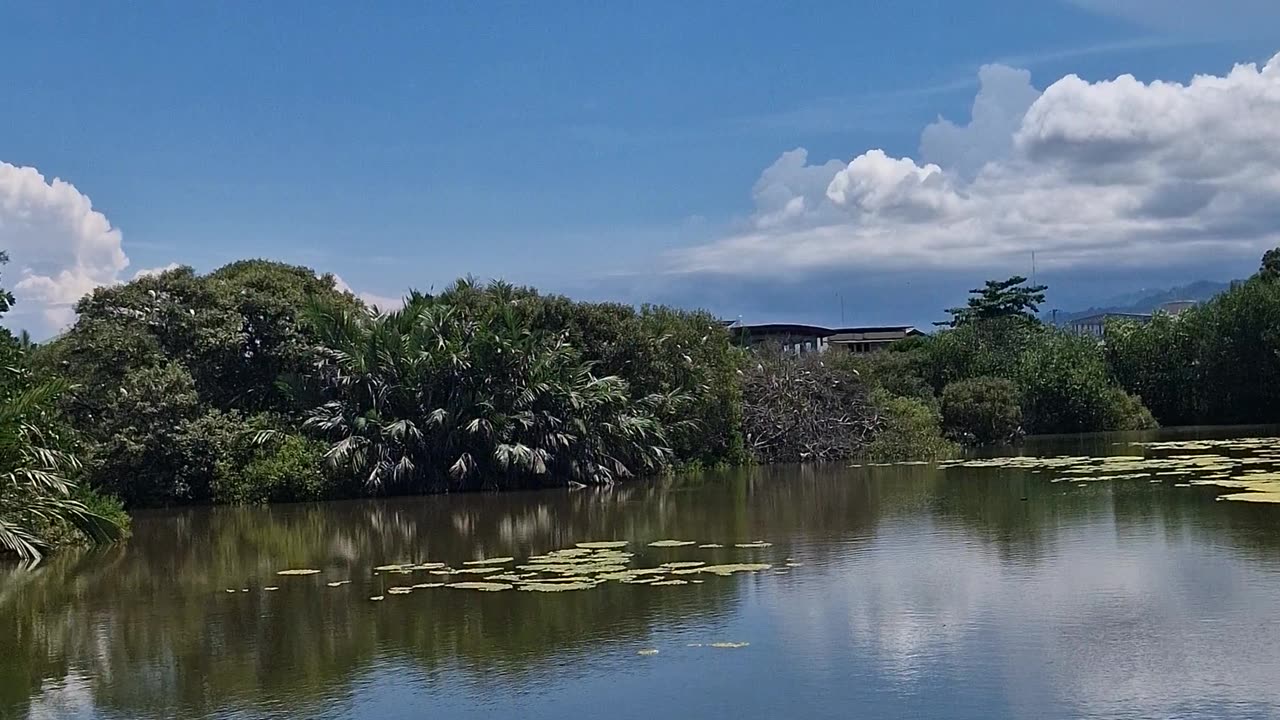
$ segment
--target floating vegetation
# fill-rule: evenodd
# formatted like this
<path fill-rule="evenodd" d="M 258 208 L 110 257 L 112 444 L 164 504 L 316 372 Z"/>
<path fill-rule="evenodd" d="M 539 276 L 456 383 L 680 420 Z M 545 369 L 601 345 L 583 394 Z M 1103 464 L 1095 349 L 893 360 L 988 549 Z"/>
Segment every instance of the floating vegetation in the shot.
<path fill-rule="evenodd" d="M 524 591 L 549 592 L 558 592 L 590 589 L 595 587 L 598 583 L 590 582 L 562 583 L 531 582 L 519 585 L 518 589 Z"/>
<path fill-rule="evenodd" d="M 326 583 L 327 587 L 337 587 L 348 584 L 352 581 L 350 580 L 343 580 L 339 581 L 334 581 Z"/>
<path fill-rule="evenodd" d="M 771 547 L 772 543 L 757 540 L 752 542 L 735 544 L 735 547 L 742 548 L 754 549 Z"/>
<path fill-rule="evenodd" d="M 514 561 L 515 557 L 496 557 L 494 558 L 480 559 L 476 560 L 464 561 L 464 565 L 480 566 L 485 565 L 498 565 L 510 563 Z"/>
<path fill-rule="evenodd" d="M 381 595 L 376 595 L 378 596 L 371 596 L 368 600 L 375 601 L 381 601 L 385 599 L 385 596 Z"/>
<path fill-rule="evenodd" d="M 638 650 L 636 655 L 645 656 L 651 656 L 659 654 L 659 650 L 650 648 Z"/>
<path fill-rule="evenodd" d="M 500 567 L 480 566 L 455 569 L 451 574 L 488 574 L 501 572 L 504 570 Z"/>
<path fill-rule="evenodd" d="M 670 579 L 668 580 L 663 580 L 650 583 L 650 587 L 657 586 L 672 586 L 689 584 L 688 581 L 681 579 Z"/>
<path fill-rule="evenodd" d="M 725 545 L 714 543 L 708 543 L 706 544 L 697 545 L 701 549 L 716 549 L 723 548 Z"/>
<path fill-rule="evenodd" d="M 443 587 L 446 583 L 420 583 L 410 586 L 414 589 L 423 589 L 436 588 Z"/>
<path fill-rule="evenodd" d="M 279 588 L 276 586 L 269 586 L 263 588 L 264 591 L 268 591 L 270 592 L 277 591 Z"/>
<path fill-rule="evenodd" d="M 706 563 L 701 561 L 680 561 L 676 562 L 670 562 L 662 564 L 660 568 L 673 570 L 680 569 L 698 567 L 706 565 Z"/>
<path fill-rule="evenodd" d="M 600 541 L 596 542 L 588 542 L 576 543 L 576 547 L 581 549 L 596 550 L 615 549 L 625 547 L 629 544 L 628 541 Z"/>
<path fill-rule="evenodd" d="M 249 592 L 249 588 L 242 588 L 240 591 L 240 592 L 245 593 Z"/>
<path fill-rule="evenodd" d="M 732 649 L 742 648 L 749 646 L 750 643 L 746 642 L 716 642 L 709 645 L 713 648 Z"/>
<path fill-rule="evenodd" d="M 386 594 L 393 594 L 397 595 L 402 594 L 408 594 L 412 592 L 413 588 L 410 586 L 395 586 L 387 589 Z"/>
<path fill-rule="evenodd" d="M 447 588 L 474 590 L 489 592 L 503 591 L 513 589 L 513 585 L 504 583 L 484 582 L 461 582 L 446 585 Z"/>
<path fill-rule="evenodd" d="M 1191 440 L 1119 443 L 1144 449 L 1146 455 L 1120 455 L 1099 457 L 1079 456 L 1034 457 L 1024 456 L 967 459 L 940 463 L 939 468 L 978 468 L 1019 470 L 1037 474 L 1054 473 L 1053 482 L 1068 481 L 1079 487 L 1097 481 L 1146 480 L 1154 485 L 1169 481 L 1172 487 L 1181 488 L 1196 485 L 1211 485 L 1240 491 L 1216 496 L 1218 500 L 1280 503 L 1280 438 L 1260 437 L 1216 440 Z"/>
<path fill-rule="evenodd" d="M 651 547 L 667 548 L 688 546 L 698 544 L 694 541 L 690 541 L 666 539 L 652 542 L 648 544 Z"/>
<path fill-rule="evenodd" d="M 227 593 L 232 593 L 233 595 L 237 591 L 233 588 L 228 588 L 224 590 Z"/>
<path fill-rule="evenodd" d="M 757 572 L 771 569 L 773 565 L 765 563 L 739 563 L 737 564 L 729 564 L 713 565 L 672 571 L 672 575 L 680 575 L 700 573 L 710 573 L 722 576 L 726 576 L 741 572 Z"/>
<path fill-rule="evenodd" d="M 504 573 L 505 574 L 491 575 L 486 578 L 486 581 L 493 582 L 510 582 L 514 583 L 526 578 L 527 576 L 523 575 Z"/>
<path fill-rule="evenodd" d="M 285 570 L 277 571 L 276 575 L 287 576 L 302 576 L 319 574 L 322 570 L 314 569 L 289 569 Z"/>

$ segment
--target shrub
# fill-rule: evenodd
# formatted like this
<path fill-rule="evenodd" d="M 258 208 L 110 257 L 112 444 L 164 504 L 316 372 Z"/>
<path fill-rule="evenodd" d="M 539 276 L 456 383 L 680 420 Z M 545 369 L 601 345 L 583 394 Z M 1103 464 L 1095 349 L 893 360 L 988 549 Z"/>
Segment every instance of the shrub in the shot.
<path fill-rule="evenodd" d="M 214 502 L 239 504 L 252 503 L 313 501 L 333 498 L 338 488 L 325 466 L 324 455 L 327 448 L 325 443 L 296 434 L 282 433 L 268 433 L 262 443 L 240 451 L 226 454 L 217 464 L 213 492 Z M 245 455 L 249 456 L 247 462 L 239 462 Z"/>
<path fill-rule="evenodd" d="M 941 406 L 943 428 L 949 438 L 968 445 L 983 445 L 1007 443 L 1022 437 L 1022 413 L 1018 388 L 1012 381 L 1003 378 L 981 377 L 952 383 L 944 389 Z"/>
<path fill-rule="evenodd" d="M 877 409 L 878 431 L 866 448 L 865 454 L 867 458 L 882 462 L 937 459 L 954 455 L 959 451 L 958 446 L 946 439 L 942 434 L 939 413 L 922 400 L 893 396 L 882 390 L 876 390 L 871 395 L 872 405 Z"/>

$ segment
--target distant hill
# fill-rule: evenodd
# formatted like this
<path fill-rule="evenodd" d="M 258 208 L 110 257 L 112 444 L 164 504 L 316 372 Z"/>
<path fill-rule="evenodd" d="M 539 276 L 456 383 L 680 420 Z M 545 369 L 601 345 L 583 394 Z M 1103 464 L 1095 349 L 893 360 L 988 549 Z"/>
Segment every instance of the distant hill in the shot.
<path fill-rule="evenodd" d="M 1230 288 L 1231 282 L 1219 282 L 1202 280 L 1186 285 L 1162 290 L 1144 289 L 1120 295 L 1110 298 L 1100 305 L 1083 310 L 1065 312 L 1059 311 L 1055 319 L 1058 324 L 1064 324 L 1079 318 L 1105 313 L 1150 313 L 1165 303 L 1180 300 L 1206 301 Z"/>

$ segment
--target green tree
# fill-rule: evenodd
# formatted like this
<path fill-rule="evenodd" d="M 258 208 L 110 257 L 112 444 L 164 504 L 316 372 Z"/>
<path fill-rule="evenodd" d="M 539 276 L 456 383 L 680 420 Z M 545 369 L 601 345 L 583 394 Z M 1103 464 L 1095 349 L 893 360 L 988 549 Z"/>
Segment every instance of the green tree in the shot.
<path fill-rule="evenodd" d="M 307 419 L 307 426 L 331 439 L 330 461 L 362 479 L 368 492 L 413 492 L 448 489 L 503 488 L 571 483 L 598 484 L 662 468 L 672 460 L 665 427 L 656 417 L 686 400 L 677 393 L 632 399 L 625 381 L 615 376 L 597 376 L 562 333 L 551 333 L 529 322 L 530 295 L 502 283 L 483 288 L 464 280 L 437 298 L 413 292 L 401 311 L 378 315 L 316 305 L 311 316 L 321 335 L 319 379 L 328 399 Z"/>
<path fill-rule="evenodd" d="M 997 318 L 1014 317 L 1038 323 L 1036 315 L 1040 304 L 1044 303 L 1047 286 L 1039 285 L 1027 285 L 1027 277 L 1014 276 L 1002 281 L 988 280 L 983 287 L 971 290 L 966 306 L 948 309 L 951 319 L 940 324 L 953 327 L 972 322 Z"/>
<path fill-rule="evenodd" d="M 952 439 L 967 445 L 987 445 L 1008 443 L 1021 437 L 1023 433 L 1022 422 L 1023 418 L 1018 387 L 1013 381 L 1004 378 L 978 377 L 952 383 L 943 390 L 941 406 L 944 432 Z"/>
<path fill-rule="evenodd" d="M 104 542 L 120 537 L 122 529 L 120 525 L 93 511 L 76 497 L 76 486 L 68 478 L 81 467 L 78 458 L 68 450 L 63 434 L 66 428 L 57 411 L 57 401 L 70 387 L 63 379 L 36 379 L 26 367 L 26 347 L 7 330 L 0 330 L 0 550 L 14 553 L 28 563 L 37 562 L 62 530 L 70 529 L 93 542 Z M 0 315 L 8 311 L 14 303 L 12 293 L 0 289 Z M 0 264 L 7 262 L 7 255 L 0 253 Z"/>

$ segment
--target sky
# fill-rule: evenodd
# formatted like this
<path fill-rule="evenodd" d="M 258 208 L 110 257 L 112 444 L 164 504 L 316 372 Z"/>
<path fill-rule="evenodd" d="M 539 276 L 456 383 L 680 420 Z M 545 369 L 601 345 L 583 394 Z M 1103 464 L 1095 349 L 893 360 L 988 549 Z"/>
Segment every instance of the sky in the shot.
<path fill-rule="evenodd" d="M 74 302 L 92 289 L 179 264 L 205 271 L 246 256 L 277 259 L 332 273 L 371 302 L 391 305 L 409 288 L 441 288 L 460 275 L 504 279 L 586 299 L 702 307 L 745 322 L 928 323 L 984 279 L 1024 273 L 1050 285 L 1049 308 L 1078 309 L 1121 292 L 1249 275 L 1264 250 L 1280 244 L 1280 58 L 1280 4 L 1267 0 L 904 0 L 892 3 L 645 2 L 372 3 L 5 3 L 0 8 L 0 246 L 11 258 L 0 279 L 19 301 L 5 322 L 45 337 L 74 322 Z"/>

